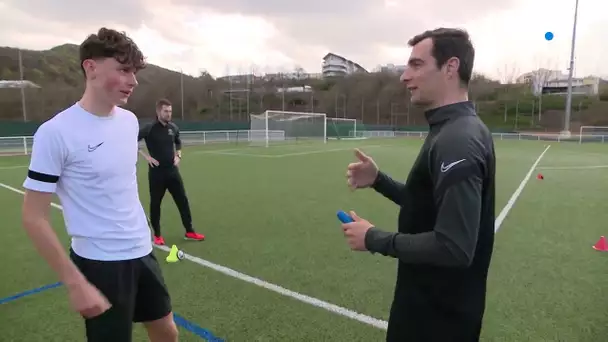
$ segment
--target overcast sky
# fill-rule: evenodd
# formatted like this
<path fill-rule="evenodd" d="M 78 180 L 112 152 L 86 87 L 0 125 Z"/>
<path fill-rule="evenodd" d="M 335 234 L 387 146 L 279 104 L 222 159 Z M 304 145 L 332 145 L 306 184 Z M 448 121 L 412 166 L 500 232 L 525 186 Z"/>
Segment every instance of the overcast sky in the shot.
<path fill-rule="evenodd" d="M 78 44 L 89 34 L 104 26 L 124 30 L 135 39 L 150 63 L 196 75 L 203 69 L 216 76 L 238 73 L 292 71 L 297 64 L 309 72 L 320 72 L 322 57 L 328 52 L 336 53 L 359 63 L 370 70 L 381 64 L 404 64 L 409 55 L 407 39 L 425 30 L 442 26 L 466 28 L 471 34 L 477 51 L 475 70 L 496 78 L 505 78 L 541 67 L 566 71 L 568 66 L 575 0 L 322 0 L 104 0 L 103 6 L 80 0 L 0 0 L 0 45 L 34 49 L 46 49 L 69 42 Z M 594 74 L 608 76 L 608 44 L 605 39 L 608 34 L 608 6 L 604 0 L 580 0 L 575 72 L 579 76 Z M 552 41 L 545 41 L 544 33 L 551 30 L 556 36 Z"/>

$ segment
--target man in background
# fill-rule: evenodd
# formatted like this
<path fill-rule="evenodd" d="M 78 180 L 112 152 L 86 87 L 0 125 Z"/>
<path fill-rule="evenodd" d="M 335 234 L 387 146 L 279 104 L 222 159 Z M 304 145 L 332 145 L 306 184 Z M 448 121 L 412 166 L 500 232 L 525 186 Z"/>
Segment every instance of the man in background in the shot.
<path fill-rule="evenodd" d="M 409 41 L 412 51 L 406 69 L 401 78 L 410 92 L 412 103 L 424 108 L 430 131 L 404 184 L 379 171 L 373 159 L 357 149 L 355 152 L 358 161 L 348 166 L 347 175 L 349 186 L 353 189 L 371 187 L 401 207 L 398 219 L 398 232 L 385 232 L 351 212 L 355 222 L 343 225 L 344 233 L 351 248 L 359 251 L 369 251 L 398 259 L 398 276 L 386 336 L 386 341 L 439 342 L 479 342 L 485 306 L 487 276 L 493 250 L 495 214 L 495 158 L 493 140 L 490 132 L 476 113 L 473 105 L 468 99 L 468 85 L 471 79 L 474 60 L 474 49 L 467 33 L 461 30 L 440 28 L 420 34 Z"/>
<path fill-rule="evenodd" d="M 155 121 L 142 127 L 139 132 L 138 141 L 144 139 L 149 155 L 140 150 L 140 152 L 148 162 L 149 168 L 148 176 L 149 180 L 150 202 L 150 220 L 154 233 L 154 243 L 158 245 L 164 245 L 165 241 L 161 234 L 160 219 L 162 199 L 168 189 L 180 213 L 182 223 L 186 231 L 184 239 L 199 241 L 205 240 L 205 236 L 194 231 L 189 202 L 178 166 L 182 158 L 181 150 L 182 146 L 178 126 L 171 121 L 172 115 L 172 103 L 166 99 L 159 99 L 156 104 L 156 117 Z"/>

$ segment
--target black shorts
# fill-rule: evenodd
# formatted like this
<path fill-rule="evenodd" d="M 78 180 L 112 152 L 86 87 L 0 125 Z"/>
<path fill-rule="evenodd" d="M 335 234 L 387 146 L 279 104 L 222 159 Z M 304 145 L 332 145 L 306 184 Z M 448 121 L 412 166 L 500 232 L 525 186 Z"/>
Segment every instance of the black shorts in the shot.
<path fill-rule="evenodd" d="M 170 297 L 159 264 L 153 252 L 141 258 L 121 261 L 98 261 L 86 259 L 77 255 L 74 251 L 70 249 L 70 257 L 86 278 L 104 294 L 112 305 L 110 309 L 99 316 L 89 319 L 85 319 L 87 341 L 92 342 L 131 342 L 133 322 L 146 322 L 156 320 L 166 316 L 172 311 Z"/>

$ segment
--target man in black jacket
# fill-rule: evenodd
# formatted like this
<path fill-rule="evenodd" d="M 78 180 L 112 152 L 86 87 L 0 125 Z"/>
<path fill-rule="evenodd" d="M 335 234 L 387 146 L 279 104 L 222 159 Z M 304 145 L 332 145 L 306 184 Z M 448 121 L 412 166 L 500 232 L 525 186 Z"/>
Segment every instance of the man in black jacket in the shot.
<path fill-rule="evenodd" d="M 413 47 L 407 68 L 401 78 L 410 92 L 412 103 L 424 107 L 430 130 L 404 185 L 380 171 L 372 159 L 359 150 L 354 151 L 359 162 L 349 164 L 347 174 L 349 186 L 353 189 L 371 187 L 401 207 L 397 233 L 383 231 L 351 212 L 355 222 L 342 226 L 350 248 L 393 257 L 399 260 L 397 281 L 388 326 L 386 341 L 437 342 L 475 342 L 479 340 L 485 306 L 487 276 L 493 249 L 495 213 L 495 159 L 492 135 L 476 113 L 473 104 L 468 101 L 468 85 L 472 75 L 474 56 L 474 49 L 467 33 L 457 29 L 435 29 L 414 37 L 408 44 Z"/>
<path fill-rule="evenodd" d="M 203 241 L 205 236 L 194 231 L 192 223 L 191 211 L 182 178 L 179 172 L 178 165 L 182 158 L 181 149 L 181 142 L 178 126 L 171 121 L 172 113 L 172 103 L 166 99 L 160 99 L 156 105 L 156 120 L 140 128 L 138 140 L 144 139 L 149 155 L 140 150 L 140 152 L 148 162 L 149 166 L 150 213 L 150 219 L 154 234 L 154 243 L 158 245 L 165 245 L 164 239 L 161 234 L 160 220 L 161 203 L 167 189 L 172 196 L 180 213 L 182 223 L 186 231 L 184 238 L 188 240 Z"/>

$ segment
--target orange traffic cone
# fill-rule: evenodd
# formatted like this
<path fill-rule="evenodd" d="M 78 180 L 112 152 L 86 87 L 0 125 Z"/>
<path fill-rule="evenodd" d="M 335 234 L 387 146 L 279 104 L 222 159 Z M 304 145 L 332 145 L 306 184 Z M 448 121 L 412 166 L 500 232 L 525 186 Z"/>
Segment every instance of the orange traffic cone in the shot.
<path fill-rule="evenodd" d="M 544 177 L 540 172 L 537 176 L 538 181 L 539 180 L 543 180 L 544 178 Z"/>
<path fill-rule="evenodd" d="M 593 247 L 595 250 L 600 251 L 608 251 L 608 247 L 605 236 L 601 236 L 600 238 Z"/>

